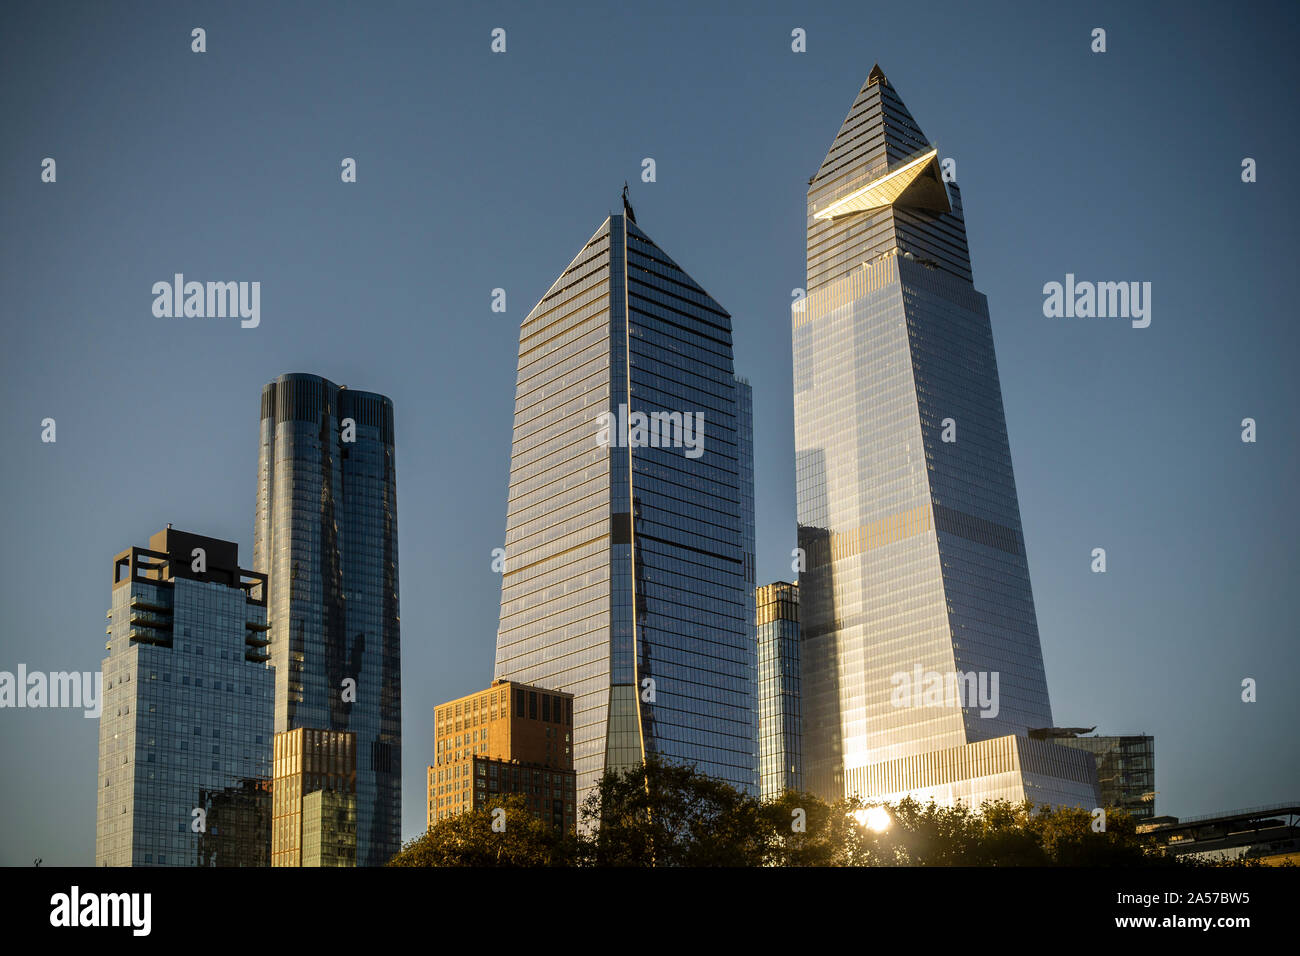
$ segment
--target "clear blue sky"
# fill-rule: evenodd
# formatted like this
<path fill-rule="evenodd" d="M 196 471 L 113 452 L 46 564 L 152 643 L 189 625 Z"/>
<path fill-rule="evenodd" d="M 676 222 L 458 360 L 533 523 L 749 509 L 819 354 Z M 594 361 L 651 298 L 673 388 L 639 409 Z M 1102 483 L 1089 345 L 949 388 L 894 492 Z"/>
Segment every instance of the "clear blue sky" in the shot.
<path fill-rule="evenodd" d="M 1055 721 L 1156 736 L 1158 810 L 1185 815 L 1300 798 L 1297 678 L 1297 395 L 1296 16 L 1294 4 L 854 4 L 761 4 L 742 15 L 695 4 L 9 4 L 0 38 L 0 196 L 4 329 L 0 671 L 98 669 L 113 555 L 166 524 L 237 541 L 251 564 L 259 388 L 281 372 L 306 371 L 392 397 L 396 410 L 404 696 L 404 836 L 421 830 L 434 704 L 485 686 L 491 677 L 500 583 L 489 562 L 503 535 L 518 323 L 631 185 L 640 225 L 734 315 L 737 367 L 755 386 L 759 580 L 788 579 L 794 520 L 789 294 L 804 283 L 805 186 L 877 59 L 941 155 L 957 158 L 977 288 L 988 295 Z M 0 710 L 0 864 L 92 864 L 98 723 L 71 711 Z M 261 325 L 153 317 L 151 285 L 179 271 L 194 279 L 261 281 Z M 1042 286 L 1070 272 L 1082 279 L 1151 281 L 1153 323 L 1044 318 Z M 356 157 L 359 182 L 340 183 L 341 158 Z M 1242 677 L 1258 679 L 1258 703 L 1240 702 Z M 1107 548 L 1108 573 L 1089 572 L 1092 548 Z M 208 53 L 190 53 L 192 27 L 206 28 Z M 1259 443 L 1242 444 L 1239 422 L 1257 419 Z M 1090 53 L 1090 31 L 1107 29 L 1108 53 Z M 507 29 L 507 54 L 491 54 L 489 32 Z M 40 421 L 57 419 L 57 444 L 41 444 Z M 57 159 L 57 184 L 39 182 L 45 156 Z M 1245 156 L 1258 160 L 1258 183 L 1239 180 Z M 790 52 L 792 28 L 807 29 L 807 53 Z M 638 181 L 645 156 L 657 160 L 657 183 Z M 507 314 L 489 310 L 494 287 L 507 289 Z"/>

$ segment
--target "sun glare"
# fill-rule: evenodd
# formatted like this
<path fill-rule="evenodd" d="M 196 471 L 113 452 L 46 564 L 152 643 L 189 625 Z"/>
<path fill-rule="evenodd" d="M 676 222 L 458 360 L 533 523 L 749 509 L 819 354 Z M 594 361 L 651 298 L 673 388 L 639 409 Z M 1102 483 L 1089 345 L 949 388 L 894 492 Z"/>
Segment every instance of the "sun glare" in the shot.
<path fill-rule="evenodd" d="M 861 825 L 865 826 L 874 832 L 881 833 L 887 830 L 892 824 L 892 819 L 889 813 L 884 807 L 873 806 L 853 811 L 850 815 Z"/>

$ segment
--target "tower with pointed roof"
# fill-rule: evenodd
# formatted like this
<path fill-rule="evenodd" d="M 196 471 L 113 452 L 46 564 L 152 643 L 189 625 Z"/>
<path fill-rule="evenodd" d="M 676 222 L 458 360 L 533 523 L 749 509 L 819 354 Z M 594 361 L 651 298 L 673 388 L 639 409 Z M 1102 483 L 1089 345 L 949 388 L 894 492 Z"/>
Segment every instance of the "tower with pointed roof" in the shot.
<path fill-rule="evenodd" d="M 605 770 L 621 770 L 652 756 L 689 765 L 752 793 L 757 783 L 754 699 L 752 457 L 747 385 L 734 377 L 730 315 L 636 224 L 625 191 L 621 214 L 609 215 L 521 324 L 495 677 L 573 694 L 573 719 L 562 745 L 571 747 L 580 804 Z"/>
<path fill-rule="evenodd" d="M 1094 806 L 1096 771 L 1063 748 L 1028 737 L 1028 729 L 1052 725 L 1052 720 L 986 298 L 974 288 L 960 190 L 942 174 L 942 160 L 878 65 L 873 67 L 807 191 L 807 296 L 792 311 L 799 542 L 806 562 L 800 577 L 806 785 L 821 796 L 895 800 L 907 794 L 948 804 L 993 798 Z"/>

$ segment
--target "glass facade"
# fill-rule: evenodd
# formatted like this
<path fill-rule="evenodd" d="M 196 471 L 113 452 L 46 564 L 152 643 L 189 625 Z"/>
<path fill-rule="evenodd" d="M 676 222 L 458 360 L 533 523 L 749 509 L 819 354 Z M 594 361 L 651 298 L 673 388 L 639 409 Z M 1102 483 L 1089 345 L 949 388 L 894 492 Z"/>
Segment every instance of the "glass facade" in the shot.
<path fill-rule="evenodd" d="M 1067 734 L 1058 734 L 1049 738 L 1059 745 L 1087 751 L 1092 754 L 1096 763 L 1099 788 L 1100 806 L 1122 808 L 1140 822 L 1151 820 L 1155 814 L 1154 737 L 1147 735 L 1099 736 L 1071 736 Z"/>
<path fill-rule="evenodd" d="M 381 395 L 345 389 L 315 375 L 288 374 L 267 385 L 262 391 L 254 566 L 270 576 L 271 655 L 276 667 L 275 732 L 302 729 L 355 732 L 357 744 L 357 865 L 384 865 L 400 848 L 401 788 L 401 703 L 397 525 L 392 401 Z"/>
<path fill-rule="evenodd" d="M 350 867 L 355 865 L 356 807 L 356 794 L 324 790 L 318 790 L 306 795 L 302 802 L 302 867 Z"/>
<path fill-rule="evenodd" d="M 748 607 L 753 607 L 756 579 L 756 538 L 753 424 L 753 400 L 752 387 L 746 379 L 736 375 L 735 379 L 738 414 L 737 440 L 739 453 L 741 518 L 743 525 L 742 539 L 744 555 L 745 600 Z M 754 756 L 757 775 L 759 726 L 759 710 L 757 704 L 757 655 L 755 661 L 755 705 L 751 713 L 751 741 L 755 743 Z M 750 617 L 749 641 L 752 646 L 756 639 L 756 627 Z"/>
<path fill-rule="evenodd" d="M 799 610 L 799 586 L 782 581 L 757 588 L 756 594 L 756 619 L 758 684 L 757 706 L 760 794 L 763 799 L 779 797 L 786 790 L 803 791 Z"/>
<path fill-rule="evenodd" d="M 800 580 L 805 719 L 805 769 L 809 789 L 831 800 L 849 793 L 871 798 L 886 764 L 890 775 L 916 755 L 946 754 L 945 779 L 966 764 L 961 748 L 1052 724 L 986 298 L 973 288 L 959 189 L 942 181 L 938 156 L 877 66 L 862 88 L 808 192 L 808 291 L 792 312 L 799 543 L 806 561 Z M 899 705 L 900 674 L 979 675 L 998 681 L 994 707 L 967 696 L 942 706 Z M 1062 786 L 1084 803 L 1091 784 L 1080 764 Z M 1022 751 L 1008 741 L 1005 762 L 1009 768 Z"/>
<path fill-rule="evenodd" d="M 985 800 L 1005 800 L 1015 803 L 1028 799 L 1040 805 L 1096 807 L 1096 772 L 1089 754 L 1023 736 L 1009 735 L 848 769 L 846 791 L 868 800 L 896 802 L 909 795 L 923 804 L 932 799 L 937 803 L 951 806 L 960 801 L 977 809 Z"/>
<path fill-rule="evenodd" d="M 279 867 L 321 866 L 346 867 L 356 866 L 356 821 L 357 749 L 355 733 L 302 728 L 275 734 L 273 749 L 273 803 L 271 865 Z"/>
<path fill-rule="evenodd" d="M 151 539 L 150 549 L 130 548 L 115 559 L 100 728 L 96 840 L 96 866 L 268 866 L 270 835 L 270 753 L 274 676 L 265 651 L 266 611 L 261 577 L 239 570 L 235 544 L 168 529 Z M 196 547 L 202 551 L 207 570 L 193 571 Z"/>
<path fill-rule="evenodd" d="M 579 803 L 605 770 L 626 767 L 651 754 L 686 763 L 753 793 L 756 788 L 753 704 L 755 657 L 752 635 L 752 580 L 746 579 L 747 529 L 744 464 L 741 386 L 733 377 L 730 316 L 626 215 L 614 214 L 606 220 L 521 325 L 501 613 L 495 676 L 570 692 L 574 697 L 574 757 Z M 647 434 L 637 421 L 662 429 Z"/>

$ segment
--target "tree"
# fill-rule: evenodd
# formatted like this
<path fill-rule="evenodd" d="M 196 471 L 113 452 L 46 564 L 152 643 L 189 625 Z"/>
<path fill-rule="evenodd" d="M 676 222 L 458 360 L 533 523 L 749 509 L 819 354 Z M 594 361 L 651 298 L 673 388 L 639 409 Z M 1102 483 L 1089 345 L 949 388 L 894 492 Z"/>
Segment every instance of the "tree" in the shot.
<path fill-rule="evenodd" d="M 992 800 L 975 809 L 963 804 L 946 806 L 910 798 L 872 810 L 854 798 L 828 803 L 811 794 L 791 791 L 763 802 L 693 768 L 653 758 L 621 772 L 607 771 L 580 809 L 584 833 L 564 836 L 534 817 L 522 795 L 504 795 L 484 807 L 441 821 L 390 861 L 390 866 L 838 866 L 1165 866 L 1190 864 L 1161 849 L 1150 835 L 1137 834 L 1136 821 L 1126 812 L 1108 807 L 1104 830 L 1096 830 L 1092 811 Z"/>
<path fill-rule="evenodd" d="M 1038 835 L 1040 845 L 1052 864 L 1074 866 L 1146 866 L 1175 865 L 1179 862 L 1175 856 L 1158 847 L 1153 837 L 1136 833 L 1137 822 L 1129 813 L 1117 808 L 1105 808 L 1105 831 L 1094 832 L 1092 812 L 1081 808 L 1059 807 L 1054 809 L 1042 808 L 1030 818 L 1027 827 Z"/>
<path fill-rule="evenodd" d="M 1094 831 L 1092 812 L 1083 808 L 1038 806 L 1029 801 L 1014 803 L 1004 800 L 985 801 L 977 813 L 963 803 L 952 807 L 938 805 L 932 800 L 923 805 L 908 796 L 890 810 L 894 824 L 881 840 L 895 846 L 898 863 L 915 866 L 957 865 L 962 866 L 1136 866 L 1169 865 L 1177 861 L 1157 847 L 1152 838 L 1136 833 L 1136 821 L 1125 812 L 1114 808 L 1107 811 L 1105 831 Z"/>
<path fill-rule="evenodd" d="M 693 767 L 668 763 L 651 756 L 645 763 L 620 772 L 606 771 L 597 787 L 586 798 L 580 812 L 587 833 L 579 839 L 579 859 L 582 864 L 596 866 L 748 866 L 762 863 L 760 802 L 723 782 L 697 772 Z"/>
<path fill-rule="evenodd" d="M 438 822 L 421 836 L 409 842 L 387 865 L 419 867 L 462 866 L 484 867 L 497 866 L 565 866 L 574 863 L 574 845 L 572 839 L 556 832 L 550 825 L 535 818 L 522 794 L 504 794 L 484 807 L 476 808 Z"/>
<path fill-rule="evenodd" d="M 892 861 L 890 849 L 882 847 L 876 835 L 858 822 L 852 815 L 864 807 L 857 799 L 839 801 L 829 804 L 810 793 L 789 790 L 762 803 L 760 814 L 764 830 L 763 864 L 770 866 L 853 866 L 882 865 Z"/>

